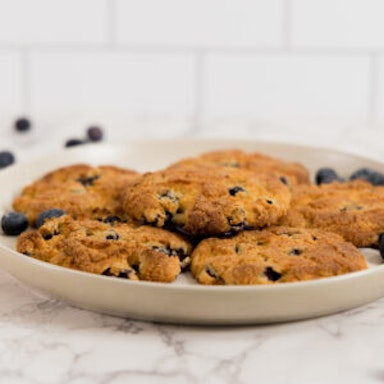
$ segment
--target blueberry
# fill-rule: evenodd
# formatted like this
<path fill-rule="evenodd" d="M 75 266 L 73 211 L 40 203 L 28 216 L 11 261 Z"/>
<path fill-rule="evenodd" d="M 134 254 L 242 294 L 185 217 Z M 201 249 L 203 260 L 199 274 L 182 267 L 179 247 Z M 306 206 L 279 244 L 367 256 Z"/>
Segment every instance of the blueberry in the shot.
<path fill-rule="evenodd" d="M 229 189 L 229 193 L 231 196 L 235 196 L 237 193 L 241 192 L 245 192 L 244 188 L 243 188 L 240 186 L 235 186 Z"/>
<path fill-rule="evenodd" d="M 279 280 L 282 276 L 283 275 L 273 269 L 273 268 L 269 266 L 265 269 L 264 274 L 268 280 L 273 281 L 273 282 Z"/>
<path fill-rule="evenodd" d="M 19 118 L 15 121 L 14 126 L 15 130 L 19 132 L 25 132 L 31 129 L 31 124 L 30 120 L 24 117 L 20 117 L 22 118 Z"/>
<path fill-rule="evenodd" d="M 351 180 L 361 179 L 369 182 L 374 185 L 384 185 L 384 175 L 381 173 L 374 170 L 370 168 L 360 168 L 351 174 L 350 179 Z"/>
<path fill-rule="evenodd" d="M 73 139 L 68 139 L 65 143 L 65 147 L 71 147 L 84 144 L 85 142 L 84 140 L 72 138 Z"/>
<path fill-rule="evenodd" d="M 321 168 L 316 172 L 315 179 L 316 184 L 318 185 L 326 183 L 326 184 L 331 183 L 335 181 L 339 181 L 342 182 L 343 180 L 337 173 L 334 169 L 325 167 Z"/>
<path fill-rule="evenodd" d="M 106 217 L 103 220 L 104 223 L 110 224 L 112 225 L 116 223 L 116 222 L 120 222 L 122 221 L 120 217 L 114 215 L 110 215 Z"/>
<path fill-rule="evenodd" d="M 86 132 L 87 133 L 87 137 L 90 141 L 95 142 L 101 141 L 103 138 L 103 132 L 101 128 L 97 126 L 92 126 L 88 128 Z"/>
<path fill-rule="evenodd" d="M 0 151 L 0 169 L 3 168 L 4 168 L 14 163 L 15 162 L 15 158 L 12 152 L 8 151 Z"/>
<path fill-rule="evenodd" d="M 384 233 L 381 233 L 379 236 L 379 241 L 378 248 L 379 246 L 380 255 L 382 258 L 383 260 L 384 258 Z"/>
<path fill-rule="evenodd" d="M 85 177 L 87 176 L 81 176 L 75 180 L 84 186 L 84 187 L 93 186 L 95 181 L 101 177 L 98 175 L 96 175 L 94 176 Z"/>
<path fill-rule="evenodd" d="M 51 209 L 47 210 L 46 210 L 40 213 L 36 221 L 36 227 L 38 227 L 38 228 L 43 225 L 46 220 L 51 218 L 58 217 L 59 217 L 65 214 L 66 213 L 64 210 L 56 208 Z"/>
<path fill-rule="evenodd" d="M 298 255 L 302 254 L 303 251 L 301 249 L 293 248 L 289 253 L 289 255 Z"/>
<path fill-rule="evenodd" d="M 13 236 L 18 235 L 22 232 L 27 229 L 28 225 L 28 221 L 26 216 L 22 213 L 16 212 L 10 212 L 3 215 L 1 221 L 1 227 L 3 231 L 6 235 L 10 235 Z"/>
<path fill-rule="evenodd" d="M 109 240 L 118 240 L 120 239 L 120 235 L 118 233 L 112 232 L 110 232 L 106 234 L 106 239 Z"/>

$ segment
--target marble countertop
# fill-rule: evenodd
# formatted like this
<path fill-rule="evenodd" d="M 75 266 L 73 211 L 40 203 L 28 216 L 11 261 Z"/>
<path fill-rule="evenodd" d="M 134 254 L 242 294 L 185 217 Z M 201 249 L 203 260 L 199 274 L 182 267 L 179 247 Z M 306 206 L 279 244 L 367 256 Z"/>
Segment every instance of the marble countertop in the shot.
<path fill-rule="evenodd" d="M 159 324 L 109 316 L 72 307 L 63 302 L 40 296 L 4 272 L 0 272 L 0 383 L 20 384 L 24 383 L 117 384 L 121 383 L 212 384 L 226 383 L 231 384 L 260 383 L 363 384 L 384 382 L 384 298 L 345 312 L 313 319 L 288 323 L 247 326 L 195 326 Z M 13 134 L 3 136 L 1 147 L 6 145 L 17 153 L 21 161 L 55 149 L 55 145 L 36 134 L 15 139 Z M 344 149 L 384 159 L 377 139 L 370 142 L 354 133 L 338 145 Z M 319 144 L 321 135 L 315 137 L 306 136 L 307 143 Z M 248 138 L 258 140 L 257 133 Z M 329 145 L 325 137 L 320 144 Z"/>

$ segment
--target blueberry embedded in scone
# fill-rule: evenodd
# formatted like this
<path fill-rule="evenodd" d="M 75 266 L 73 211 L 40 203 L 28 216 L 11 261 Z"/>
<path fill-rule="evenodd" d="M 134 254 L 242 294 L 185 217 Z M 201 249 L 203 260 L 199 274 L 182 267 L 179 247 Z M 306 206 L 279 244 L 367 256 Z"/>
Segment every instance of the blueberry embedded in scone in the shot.
<path fill-rule="evenodd" d="M 144 174 L 135 179 L 132 183 L 128 183 L 122 194 L 122 202 L 126 215 L 131 219 L 140 223 L 178 231 L 188 235 L 202 237 L 233 234 L 245 229 L 264 227 L 273 224 L 288 211 L 290 200 L 290 189 L 275 175 L 263 174 L 257 175 L 249 170 L 205 164 L 172 167 L 158 171 Z"/>
<path fill-rule="evenodd" d="M 191 272 L 199 283 L 209 285 L 246 285 L 273 284 L 302 281 L 334 276 L 366 269 L 367 265 L 364 257 L 357 247 L 346 241 L 339 235 L 315 229 L 293 228 L 281 226 L 274 226 L 261 230 L 244 231 L 230 238 L 210 238 L 202 240 L 196 247 L 192 253 Z"/>
<path fill-rule="evenodd" d="M 37 218 L 42 212 L 53 208 L 61 209 L 76 218 L 84 218 L 103 219 L 108 216 L 123 216 L 122 208 L 120 202 L 120 193 L 126 182 L 130 181 L 138 175 L 137 171 L 109 165 L 104 165 L 97 167 L 86 164 L 75 164 L 59 168 L 47 173 L 30 184 L 24 187 L 20 194 L 13 200 L 13 209 L 26 215 L 31 226 L 35 226 Z"/>
<path fill-rule="evenodd" d="M 299 184 L 310 184 L 310 172 L 302 163 L 285 161 L 279 158 L 262 153 L 256 152 L 248 152 L 237 149 L 225 149 L 223 150 L 216 150 L 202 153 L 198 156 L 181 159 L 170 166 L 173 167 L 182 167 L 188 165 L 197 165 L 201 164 L 222 166 L 231 168 L 244 169 L 252 172 L 258 175 L 263 174 L 276 174 L 286 185 L 291 186 Z"/>
<path fill-rule="evenodd" d="M 113 221 L 108 223 L 90 219 L 76 220 L 68 215 L 48 219 L 39 229 L 31 229 L 21 234 L 17 241 L 17 251 L 40 260 L 61 266 L 98 274 L 125 278 L 133 280 L 141 280 L 161 282 L 173 282 L 179 274 L 189 267 L 191 248 L 191 244 L 180 235 L 158 228 L 146 226 L 134 226 L 130 224 Z"/>
<path fill-rule="evenodd" d="M 351 242 L 358 247 L 378 247 L 379 235 L 384 232 L 384 186 L 376 186 L 364 180 L 354 180 L 352 181 L 325 183 L 318 185 L 301 185 L 293 188 L 291 206 L 287 213 L 279 220 L 279 224 L 307 228 L 318 228 L 339 234 L 346 240 Z"/>

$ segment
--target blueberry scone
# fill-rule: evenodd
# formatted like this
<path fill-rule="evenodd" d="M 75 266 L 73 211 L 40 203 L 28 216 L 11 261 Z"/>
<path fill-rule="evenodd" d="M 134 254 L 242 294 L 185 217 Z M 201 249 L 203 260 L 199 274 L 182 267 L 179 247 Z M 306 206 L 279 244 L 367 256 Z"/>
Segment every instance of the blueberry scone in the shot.
<path fill-rule="evenodd" d="M 231 238 L 210 238 L 202 240 L 196 247 L 192 253 L 191 272 L 200 284 L 215 285 L 225 284 L 234 285 L 272 284 L 303 281 L 334 276 L 366 269 L 367 265 L 364 257 L 357 247 L 346 241 L 339 235 L 315 229 L 301 229 L 278 226 L 273 226 L 263 230 L 245 231 Z"/>
<path fill-rule="evenodd" d="M 280 220 L 280 224 L 291 226 L 309 228 L 319 228 L 339 234 L 346 240 L 351 242 L 359 247 L 377 247 L 380 235 L 384 232 L 384 186 L 375 186 L 363 180 L 355 180 L 344 182 L 334 182 L 327 184 L 303 186 L 297 186 L 292 192 L 292 198 L 291 207 L 286 215 Z"/>
<path fill-rule="evenodd" d="M 308 169 L 303 164 L 296 162 L 288 162 L 272 156 L 256 152 L 249 153 L 238 149 L 228 149 L 226 150 L 219 150 L 207 152 L 204 153 L 199 156 L 183 159 L 171 165 L 174 166 L 181 166 L 195 164 L 211 164 L 229 167 L 245 169 L 249 170 L 258 174 L 264 173 L 269 174 L 277 174 L 288 186 L 299 184 L 310 184 L 310 174 Z"/>
<path fill-rule="evenodd" d="M 17 251 L 40 260 L 61 266 L 98 274 L 127 278 L 133 280 L 141 280 L 161 282 L 173 282 L 179 274 L 189 266 L 191 249 L 190 243 L 180 236 L 162 229 L 146 226 L 135 227 L 130 224 L 113 221 L 107 223 L 89 219 L 75 220 L 69 215 L 62 216 L 50 219 L 37 229 L 30 229 L 20 235 L 17 241 Z"/>
<path fill-rule="evenodd" d="M 197 166 L 193 165 L 187 165 L 169 168 L 155 172 L 146 173 L 135 179 L 122 194 L 125 211 L 130 218 L 137 222 L 174 230 L 190 235 L 204 237 L 214 235 L 227 235 L 246 229 L 263 227 L 275 223 L 280 217 L 286 213 L 290 202 L 290 190 L 277 176 L 264 174 L 256 175 L 249 170 L 205 164 Z"/>
<path fill-rule="evenodd" d="M 24 188 L 18 196 L 13 200 L 13 207 L 15 211 L 25 213 L 31 226 L 35 225 L 38 215 L 45 210 L 55 208 L 61 209 L 76 218 L 93 218 L 102 219 L 108 216 L 116 216 L 121 217 L 123 214 L 120 196 L 121 191 L 127 182 L 131 180 L 139 174 L 135 171 L 131 170 L 109 165 L 103 165 L 98 167 L 94 167 L 86 164 L 75 164 L 69 166 L 58 168 L 46 174 L 34 182 Z"/>

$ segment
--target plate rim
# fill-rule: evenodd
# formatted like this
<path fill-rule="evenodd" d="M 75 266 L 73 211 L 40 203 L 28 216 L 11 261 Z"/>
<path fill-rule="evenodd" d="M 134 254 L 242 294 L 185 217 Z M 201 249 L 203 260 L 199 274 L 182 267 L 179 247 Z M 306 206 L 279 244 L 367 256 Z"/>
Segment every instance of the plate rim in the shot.
<path fill-rule="evenodd" d="M 274 293 L 311 289 L 322 288 L 335 284 L 347 284 L 356 280 L 361 281 L 384 274 L 384 264 L 363 270 L 341 275 L 328 277 L 305 281 L 263 285 L 231 285 L 209 286 L 198 284 L 184 284 L 164 283 L 145 281 L 133 281 L 108 277 L 58 266 L 39 260 L 27 257 L 3 244 L 0 237 L 0 268 L 5 270 L 18 280 L 28 285 L 25 281 L 19 279 L 5 264 L 2 259 L 2 254 L 5 253 L 35 267 L 42 268 L 47 274 L 51 269 L 65 277 L 74 275 L 80 278 L 84 276 L 91 280 L 105 284 L 111 281 L 118 286 L 129 287 L 153 289 L 161 293 L 175 291 L 189 294 L 211 292 L 215 295 L 225 293 L 240 295 L 244 293 L 258 295 L 270 292 Z M 140 144 L 146 146 L 159 144 L 166 145 L 181 143 L 196 146 L 198 142 L 209 146 L 213 143 L 215 148 L 222 145 L 233 148 L 240 147 L 245 144 L 251 145 L 287 148 L 291 150 L 298 149 L 305 151 L 315 151 L 340 156 L 352 157 L 355 159 L 377 164 L 384 167 L 384 163 L 377 159 L 356 153 L 338 149 L 315 145 L 298 144 L 289 142 L 239 139 L 234 140 L 207 138 L 179 138 L 177 139 L 139 139 L 129 140 L 119 143 L 92 143 L 86 147 L 82 146 L 67 148 L 35 158 L 28 162 L 18 162 L 0 171 L 0 178 L 6 178 L 8 174 L 13 174 L 26 163 L 30 166 L 37 162 L 41 163 L 53 158 L 61 160 L 62 156 L 84 154 L 85 159 L 88 152 L 95 152 L 102 148 L 106 150 L 116 150 Z M 257 318 L 245 323 L 258 323 Z M 384 296 L 384 287 L 380 291 L 380 296 Z M 304 316 L 299 316 L 296 320 L 307 318 Z M 238 321 L 232 322 L 228 323 L 236 324 L 241 323 Z M 269 319 L 268 323 L 276 322 Z M 195 319 L 194 324 L 200 322 Z M 51 168 L 47 165 L 47 169 Z"/>

